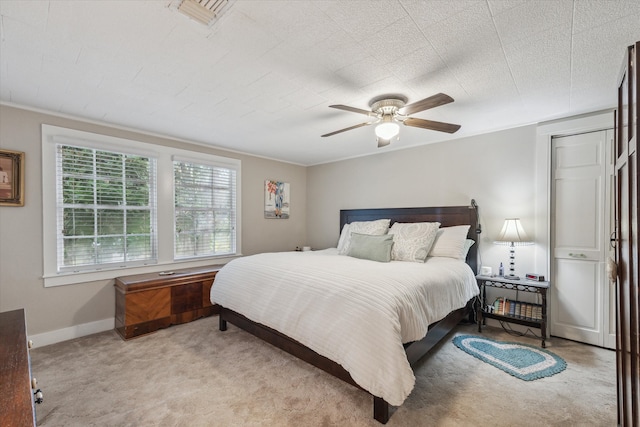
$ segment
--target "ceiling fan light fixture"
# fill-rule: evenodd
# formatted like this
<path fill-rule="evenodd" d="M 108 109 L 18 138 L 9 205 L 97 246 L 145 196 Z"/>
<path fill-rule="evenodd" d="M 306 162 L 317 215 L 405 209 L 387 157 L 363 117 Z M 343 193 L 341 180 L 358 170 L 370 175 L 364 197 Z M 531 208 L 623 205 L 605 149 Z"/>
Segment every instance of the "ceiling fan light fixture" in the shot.
<path fill-rule="evenodd" d="M 330 105 L 329 107 L 360 114 L 370 117 L 370 121 L 362 123 L 325 134 L 320 137 L 327 137 L 365 126 L 376 124 L 375 131 L 378 147 L 389 145 L 393 138 L 399 139 L 399 123 L 407 126 L 449 133 L 454 133 L 459 130 L 460 125 L 410 117 L 409 115 L 453 102 L 453 98 L 443 93 L 439 93 L 406 106 L 407 98 L 401 95 L 385 95 L 377 97 L 371 100 L 369 105 L 371 109 L 367 110 L 340 104 Z"/>
<path fill-rule="evenodd" d="M 380 139 L 386 140 L 390 140 L 397 136 L 398 136 L 400 128 L 398 124 L 394 122 L 390 121 L 384 121 L 376 126 L 375 131 L 376 136 Z"/>

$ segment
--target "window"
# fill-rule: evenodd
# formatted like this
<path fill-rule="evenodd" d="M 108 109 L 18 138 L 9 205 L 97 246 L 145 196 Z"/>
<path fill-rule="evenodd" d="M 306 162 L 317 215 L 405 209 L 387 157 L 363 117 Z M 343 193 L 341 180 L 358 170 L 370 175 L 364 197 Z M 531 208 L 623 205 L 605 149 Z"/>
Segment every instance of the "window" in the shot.
<path fill-rule="evenodd" d="M 174 160 L 174 210 L 175 226 L 174 255 L 176 259 L 181 259 L 205 256 L 234 254 L 235 250 L 236 171 L 232 169 L 188 161 Z"/>
<path fill-rule="evenodd" d="M 57 193 L 57 271 L 77 271 L 112 265 L 124 266 L 157 262 L 157 252 L 155 227 L 156 217 L 156 186 L 155 182 L 156 162 L 154 158 L 56 143 Z"/>
<path fill-rule="evenodd" d="M 44 287 L 111 279 L 119 276 L 164 271 L 223 263 L 241 254 L 240 199 L 241 160 L 181 149 L 42 124 L 42 179 Z"/>

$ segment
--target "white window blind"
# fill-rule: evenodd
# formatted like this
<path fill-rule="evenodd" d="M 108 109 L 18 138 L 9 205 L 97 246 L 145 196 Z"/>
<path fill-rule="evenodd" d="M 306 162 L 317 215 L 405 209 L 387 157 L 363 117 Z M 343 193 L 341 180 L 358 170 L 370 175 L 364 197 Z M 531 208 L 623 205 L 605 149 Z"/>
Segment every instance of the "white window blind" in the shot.
<path fill-rule="evenodd" d="M 175 226 L 174 253 L 175 259 L 181 259 L 236 254 L 236 168 L 231 167 L 200 163 L 195 161 L 174 159 L 174 204 Z"/>
<path fill-rule="evenodd" d="M 65 144 L 56 144 L 56 165 L 57 263 L 59 272 L 97 270 L 104 267 L 145 265 L 157 262 L 156 207 L 156 158 Z"/>

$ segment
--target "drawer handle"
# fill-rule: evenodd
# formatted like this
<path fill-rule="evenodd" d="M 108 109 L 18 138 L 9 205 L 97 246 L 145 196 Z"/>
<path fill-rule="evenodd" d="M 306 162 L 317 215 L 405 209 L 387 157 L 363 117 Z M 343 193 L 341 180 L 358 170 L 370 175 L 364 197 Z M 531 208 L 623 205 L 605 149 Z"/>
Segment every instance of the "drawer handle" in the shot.
<path fill-rule="evenodd" d="M 570 258 L 571 257 L 578 258 L 587 258 L 587 256 L 585 254 L 581 253 L 569 253 Z"/>
<path fill-rule="evenodd" d="M 32 378 L 31 383 L 31 387 L 32 389 L 36 389 L 37 387 L 37 380 L 34 376 L 34 378 Z"/>

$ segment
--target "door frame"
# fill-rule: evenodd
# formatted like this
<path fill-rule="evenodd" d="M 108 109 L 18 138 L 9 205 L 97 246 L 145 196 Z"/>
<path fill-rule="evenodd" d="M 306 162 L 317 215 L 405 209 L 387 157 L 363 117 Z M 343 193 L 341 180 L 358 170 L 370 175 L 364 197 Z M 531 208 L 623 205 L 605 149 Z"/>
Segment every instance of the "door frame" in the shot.
<path fill-rule="evenodd" d="M 640 56 L 640 41 L 628 46 L 618 80 L 618 101 L 616 131 L 615 168 L 616 176 L 616 207 L 617 277 L 616 286 L 617 292 L 616 319 L 619 331 L 616 348 L 618 426 L 638 426 L 640 422 L 640 352 L 638 340 L 640 322 L 638 286 L 638 241 L 640 234 L 638 230 L 638 206 L 640 198 L 640 171 L 638 163 L 640 124 L 637 120 L 640 77 L 640 67 L 638 63 Z M 623 124 L 627 124 L 629 128 L 626 136 L 621 130 Z M 628 117 L 620 115 L 626 105 Z M 626 174 L 621 172 L 626 169 Z"/>
<path fill-rule="evenodd" d="M 540 243 L 535 246 L 534 259 L 536 271 L 543 272 L 547 277 L 551 277 L 552 264 L 551 231 L 551 184 L 551 170 L 552 138 L 614 128 L 614 108 L 583 115 L 540 123 L 536 130 L 536 142 L 535 159 L 536 167 L 534 203 L 535 224 L 536 240 Z M 607 293 L 604 303 L 610 306 L 609 293 Z M 607 334 L 604 339 L 607 345 L 612 338 Z M 610 165 L 607 165 L 607 176 L 610 171 Z M 605 186 L 609 186 L 609 175 Z M 603 313 L 609 318 L 609 313 Z M 615 335 L 612 341 L 615 345 Z M 548 329 L 552 323 L 548 322 Z"/>

